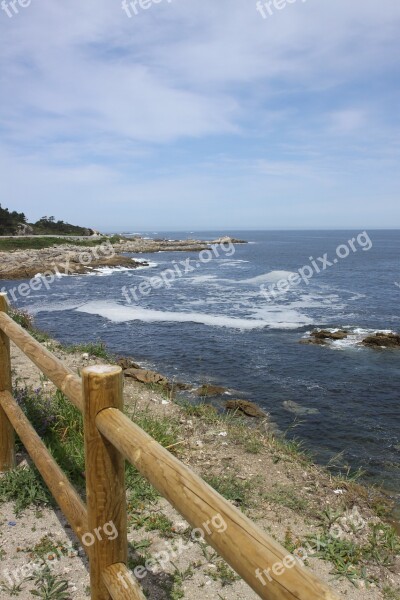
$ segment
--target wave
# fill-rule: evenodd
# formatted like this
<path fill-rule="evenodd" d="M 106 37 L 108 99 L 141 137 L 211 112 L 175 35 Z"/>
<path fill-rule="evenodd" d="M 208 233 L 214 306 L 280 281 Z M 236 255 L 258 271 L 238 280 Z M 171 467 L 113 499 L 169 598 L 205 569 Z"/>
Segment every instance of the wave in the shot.
<path fill-rule="evenodd" d="M 120 323 L 132 321 L 151 322 L 161 322 L 196 323 L 214 327 L 223 327 L 242 330 L 249 330 L 262 329 L 267 327 L 275 329 L 296 329 L 304 325 L 308 325 L 313 321 L 294 311 L 287 310 L 281 311 L 271 310 L 266 319 L 230 317 L 231 316 L 200 313 L 196 312 L 164 311 L 143 308 L 135 306 L 122 305 L 112 301 L 91 301 L 77 308 L 76 311 L 100 316 L 113 322 Z"/>

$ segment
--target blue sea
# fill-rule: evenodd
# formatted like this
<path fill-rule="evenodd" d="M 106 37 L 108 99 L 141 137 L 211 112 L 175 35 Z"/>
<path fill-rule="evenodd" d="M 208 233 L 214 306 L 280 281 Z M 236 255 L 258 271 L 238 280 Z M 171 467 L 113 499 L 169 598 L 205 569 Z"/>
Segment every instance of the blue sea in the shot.
<path fill-rule="evenodd" d="M 400 231 L 360 231 L 329 231 L 141 232 L 146 237 L 176 239 L 214 239 L 229 233 L 250 243 L 233 247 L 225 242 L 213 255 L 190 253 L 160 253 L 135 256 L 151 263 L 136 270 L 101 270 L 88 275 L 63 277 L 56 280 L 48 291 L 39 291 L 18 300 L 18 305 L 34 313 L 37 326 L 67 344 L 102 340 L 110 351 L 128 356 L 177 380 L 195 384 L 214 383 L 228 388 L 234 398 L 253 400 L 266 411 L 279 430 L 301 440 L 319 463 L 335 465 L 340 468 L 363 469 L 367 480 L 380 483 L 398 499 L 400 488 L 400 351 L 367 349 L 359 344 L 363 337 L 378 330 L 400 331 Z M 298 343 L 314 328 L 345 328 L 351 332 L 349 338 L 323 347 Z M 173 278 L 168 269 L 175 270 L 175 281 L 161 286 L 155 277 Z M 16 282 L 0 282 L 2 287 L 14 287 Z"/>

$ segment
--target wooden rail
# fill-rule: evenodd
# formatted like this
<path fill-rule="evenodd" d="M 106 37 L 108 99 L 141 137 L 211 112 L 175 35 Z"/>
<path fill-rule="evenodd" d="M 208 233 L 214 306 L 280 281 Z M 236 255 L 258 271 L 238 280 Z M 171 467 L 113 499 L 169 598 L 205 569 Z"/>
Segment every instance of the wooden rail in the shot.
<path fill-rule="evenodd" d="M 123 414 L 122 368 L 114 366 L 85 367 L 81 380 L 32 338 L 7 315 L 8 305 L 5 293 L 0 295 L 0 470 L 5 471 L 15 467 L 14 432 L 15 430 L 89 556 L 92 600 L 144 600 L 144 595 L 139 584 L 127 566 L 127 520 L 124 475 L 125 459 L 132 463 L 138 470 L 180 513 L 232 567 L 263 600 L 337 600 L 337 596 L 322 582 L 281 546 L 177 459 Z M 55 462 L 12 396 L 11 377 L 10 338 L 48 376 L 83 413 L 86 472 L 87 507 L 83 504 L 76 491 Z M 115 539 L 94 534 L 111 522 L 117 533 Z M 216 517 L 225 525 L 221 530 L 210 527 Z"/>

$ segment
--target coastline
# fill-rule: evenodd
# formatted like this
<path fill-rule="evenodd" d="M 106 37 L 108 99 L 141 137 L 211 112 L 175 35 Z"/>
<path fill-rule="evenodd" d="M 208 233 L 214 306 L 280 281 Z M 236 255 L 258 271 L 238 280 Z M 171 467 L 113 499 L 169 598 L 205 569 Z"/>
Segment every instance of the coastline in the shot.
<path fill-rule="evenodd" d="M 367 547 L 371 531 L 388 531 L 382 520 L 383 498 L 376 490 L 347 479 L 334 477 L 323 468 L 312 463 L 297 444 L 275 436 L 267 419 L 252 421 L 254 427 L 249 427 L 248 420 L 237 416 L 220 414 L 210 405 L 204 402 L 196 406 L 180 400 L 175 402 L 168 387 L 152 383 L 144 384 L 125 376 L 125 404 L 127 413 L 154 435 L 162 424 L 177 437 L 175 443 L 168 437 L 165 444 L 187 464 L 271 534 L 292 553 L 314 539 L 321 540 L 322 557 L 310 552 L 306 565 L 331 585 L 339 567 L 334 550 L 328 555 L 323 546 L 336 527 L 341 531 L 340 543 L 336 550 L 341 552 L 350 544 L 355 547 Z M 146 590 L 158 598 L 184 598 L 195 600 L 200 585 L 206 599 L 226 595 L 233 600 L 251 600 L 256 597 L 221 561 L 197 546 L 173 562 L 181 572 L 189 571 L 193 574 L 180 581 L 173 564 L 166 568 L 173 589 L 183 595 L 165 595 L 156 577 L 149 577 L 143 583 Z M 132 545 L 139 546 L 146 539 L 150 554 L 165 544 L 165 539 L 176 539 L 186 531 L 186 525 L 164 500 L 156 499 L 138 504 L 129 500 L 131 525 L 129 536 Z M 400 589 L 400 578 L 391 567 L 376 564 L 366 563 L 369 579 L 355 577 L 348 571 L 335 582 L 336 591 L 351 600 L 388 598 L 384 589 Z M 84 366 L 112 361 L 103 348 L 79 346 L 69 350 L 38 332 L 40 340 L 73 370 L 78 371 Z M 13 346 L 14 382 L 20 388 L 28 387 L 50 397 L 55 392 L 54 385 L 40 379 L 38 372 L 25 356 Z M 75 589 L 73 598 L 85 598 L 83 591 L 88 582 L 84 560 L 79 556 L 68 560 L 73 574 L 67 578 Z M 30 522 L 36 509 L 25 509 L 22 519 L 14 513 L 12 503 L 0 504 L 3 522 L 0 526 L 0 533 L 4 533 L 7 522 Z M 41 508 L 43 522 L 36 532 L 29 533 L 30 546 L 39 544 L 43 531 L 51 532 L 57 512 L 50 508 Z M 15 548 L 17 540 L 7 539 L 4 567 L 15 567 Z M 157 525 L 148 529 L 146 524 L 158 515 Z M 388 548 L 382 543 L 378 549 L 388 557 Z M 136 555 L 132 559 L 139 565 L 141 559 Z M 23 451 L 18 458 L 26 461 Z M 394 564 L 398 566 L 398 559 L 393 555 Z M 20 552 L 18 560 L 24 560 Z"/>
<path fill-rule="evenodd" d="M 129 253 L 141 254 L 146 253 L 169 252 L 200 252 L 208 248 L 213 242 L 202 242 L 198 240 L 154 240 L 137 237 L 132 239 L 120 238 L 116 241 L 112 238 L 102 238 L 98 240 L 89 239 L 79 245 L 72 243 L 70 239 L 66 239 L 65 243 L 43 248 L 31 248 L 0 251 L 0 279 L 13 280 L 32 278 L 39 274 L 50 273 L 63 275 L 82 274 L 89 273 L 93 268 L 112 267 L 136 268 L 144 264 L 125 256 Z M 238 240 L 233 243 L 245 243 Z M 37 242 L 38 238 L 32 241 Z"/>

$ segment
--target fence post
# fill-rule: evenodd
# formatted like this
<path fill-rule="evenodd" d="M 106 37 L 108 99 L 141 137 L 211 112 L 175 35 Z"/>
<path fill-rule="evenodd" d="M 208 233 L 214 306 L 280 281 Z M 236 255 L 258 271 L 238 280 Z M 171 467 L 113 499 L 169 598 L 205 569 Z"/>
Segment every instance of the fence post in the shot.
<path fill-rule="evenodd" d="M 4 411 L 0 405 L 0 473 L 14 468 L 16 464 L 15 455 L 15 437 L 14 430 L 9 420 Z M 0 329 L 0 391 L 8 391 L 12 393 L 11 365 L 10 346 L 10 342 L 8 336 Z M 9 307 L 6 293 L 0 293 L 0 312 L 8 313 Z"/>
<path fill-rule="evenodd" d="M 102 571 L 114 563 L 127 563 L 127 525 L 125 475 L 125 461 L 122 455 L 101 435 L 96 426 L 96 416 L 105 408 L 114 408 L 123 409 L 123 383 L 122 368 L 115 366 L 94 366 L 83 369 L 82 373 L 84 408 L 85 460 L 88 521 L 88 532 L 83 537 L 83 543 L 87 546 L 90 562 L 91 600 L 109 600 L 110 596 L 102 579 Z"/>

